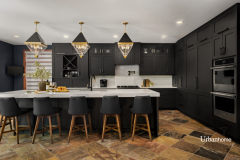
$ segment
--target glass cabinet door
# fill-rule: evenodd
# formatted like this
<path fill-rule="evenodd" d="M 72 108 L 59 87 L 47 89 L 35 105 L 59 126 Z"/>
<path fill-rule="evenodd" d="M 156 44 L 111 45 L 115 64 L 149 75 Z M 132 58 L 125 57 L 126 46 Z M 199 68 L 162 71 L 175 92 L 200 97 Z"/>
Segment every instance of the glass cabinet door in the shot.
<path fill-rule="evenodd" d="M 100 53 L 105 54 L 114 54 L 114 45 L 102 45 L 102 52 Z"/>
<path fill-rule="evenodd" d="M 101 46 L 102 45 L 92 45 L 90 44 L 89 54 L 101 54 L 102 49 Z"/>
<path fill-rule="evenodd" d="M 164 52 L 164 46 L 162 45 L 159 45 L 155 46 L 153 50 L 155 54 L 163 54 Z"/>
<path fill-rule="evenodd" d="M 142 46 L 141 51 L 141 53 L 146 55 L 152 53 L 153 53 L 153 49 L 152 46 L 146 45 L 144 46 Z"/>

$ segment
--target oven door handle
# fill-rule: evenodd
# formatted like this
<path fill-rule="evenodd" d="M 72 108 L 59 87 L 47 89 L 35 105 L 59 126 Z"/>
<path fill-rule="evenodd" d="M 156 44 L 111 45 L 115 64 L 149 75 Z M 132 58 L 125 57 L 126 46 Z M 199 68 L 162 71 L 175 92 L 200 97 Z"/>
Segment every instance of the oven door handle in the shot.
<path fill-rule="evenodd" d="M 237 97 L 236 94 L 229 94 L 216 92 L 210 92 L 211 94 L 223 96 L 231 97 L 236 98 Z"/>
<path fill-rule="evenodd" d="M 209 68 L 212 69 L 216 69 L 229 68 L 235 68 L 237 66 L 235 65 L 231 65 L 227 66 L 215 67 Z"/>

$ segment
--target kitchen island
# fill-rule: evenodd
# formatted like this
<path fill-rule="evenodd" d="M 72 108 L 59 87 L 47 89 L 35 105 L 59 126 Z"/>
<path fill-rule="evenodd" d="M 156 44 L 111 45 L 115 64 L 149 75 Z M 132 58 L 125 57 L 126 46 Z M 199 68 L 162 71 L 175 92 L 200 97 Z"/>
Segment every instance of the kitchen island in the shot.
<path fill-rule="evenodd" d="M 101 90 L 92 91 L 84 90 L 71 90 L 68 92 L 60 92 L 52 93 L 48 92 L 44 93 L 29 93 L 27 94 L 25 90 L 6 92 L 0 93 L 0 97 L 15 97 L 21 109 L 22 108 L 33 108 L 33 97 L 50 97 L 54 107 L 59 107 L 63 109 L 60 113 L 60 117 L 61 127 L 63 132 L 68 132 L 70 127 L 71 121 L 71 115 L 68 114 L 69 100 L 70 96 L 85 96 L 87 99 L 88 105 L 92 108 L 91 111 L 92 124 L 93 132 L 98 132 L 102 130 L 103 126 L 103 116 L 100 112 L 101 105 L 102 101 L 102 97 L 105 95 L 118 95 L 120 101 L 120 105 L 122 109 L 121 118 L 121 127 L 123 132 L 127 132 L 130 131 L 131 121 L 131 115 L 130 108 L 133 104 L 135 96 L 142 96 L 147 95 L 151 97 L 151 103 L 153 111 L 149 116 L 150 126 L 151 126 L 151 130 L 156 137 L 158 134 L 158 124 L 159 126 L 158 117 L 158 102 L 160 95 L 160 93 L 147 89 L 112 89 L 110 90 L 106 89 Z M 28 120 L 24 117 L 19 117 L 19 125 L 26 125 Z M 36 121 L 36 117 L 31 113 L 31 124 L 33 129 Z M 137 122 L 142 124 L 146 122 L 144 117 L 139 117 Z M 110 116 L 107 123 L 116 123 L 115 118 Z M 57 125 L 57 119 L 53 116 L 52 121 L 53 125 Z M 81 118 L 76 120 L 76 124 L 83 123 Z M 45 120 L 47 126 L 49 121 Z M 41 128 L 41 125 L 38 126 Z"/>

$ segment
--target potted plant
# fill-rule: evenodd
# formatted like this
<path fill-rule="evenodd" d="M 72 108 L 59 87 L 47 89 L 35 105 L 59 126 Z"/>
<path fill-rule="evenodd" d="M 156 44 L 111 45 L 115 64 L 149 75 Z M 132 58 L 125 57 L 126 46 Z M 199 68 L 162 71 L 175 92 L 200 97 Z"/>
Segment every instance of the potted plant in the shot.
<path fill-rule="evenodd" d="M 151 83 L 150 81 L 149 86 L 152 87 L 153 85 L 152 81 Z"/>
<path fill-rule="evenodd" d="M 31 77 L 35 79 L 39 79 L 42 81 L 38 82 L 38 84 L 39 90 L 46 90 L 46 80 L 48 80 L 52 74 L 51 73 L 51 72 L 46 70 L 45 67 L 42 66 L 39 62 L 35 62 L 34 65 L 36 67 L 35 71 L 31 73 L 26 73 L 22 75 L 24 76 Z"/>

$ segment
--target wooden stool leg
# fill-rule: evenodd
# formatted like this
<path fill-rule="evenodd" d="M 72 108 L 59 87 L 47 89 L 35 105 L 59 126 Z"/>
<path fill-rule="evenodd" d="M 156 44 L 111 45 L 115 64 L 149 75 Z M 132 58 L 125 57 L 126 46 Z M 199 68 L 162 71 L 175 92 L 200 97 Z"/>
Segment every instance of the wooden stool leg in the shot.
<path fill-rule="evenodd" d="M 75 120 L 75 116 L 72 116 L 71 124 L 69 133 L 68 142 L 69 144 L 70 142 L 71 136 L 74 125 Z"/>
<path fill-rule="evenodd" d="M 15 119 L 16 123 L 16 127 L 17 137 L 17 144 L 19 144 L 19 134 L 18 121 L 18 117 L 16 115 Z"/>
<path fill-rule="evenodd" d="M 104 140 L 105 130 L 107 118 L 106 114 L 104 114 L 103 128 L 102 137 L 102 143 Z"/>
<path fill-rule="evenodd" d="M 12 131 L 13 130 L 11 120 L 10 116 L 8 119 L 8 121 L 10 124 L 10 130 Z"/>
<path fill-rule="evenodd" d="M 89 120 L 90 134 L 92 134 L 92 127 L 91 118 L 91 114 L 89 112 L 88 116 Z"/>
<path fill-rule="evenodd" d="M 137 118 L 137 114 L 135 114 L 134 123 L 132 137 L 132 142 L 134 140 L 135 130 Z"/>
<path fill-rule="evenodd" d="M 131 117 L 131 127 L 130 132 L 132 135 L 133 126 L 134 114 L 132 112 Z"/>
<path fill-rule="evenodd" d="M 119 137 L 120 141 L 122 141 L 121 138 L 121 131 L 120 120 L 119 116 L 120 118 L 119 114 L 116 114 L 117 125 L 118 127 Z"/>
<path fill-rule="evenodd" d="M 42 117 L 42 129 L 43 131 L 45 126 L 44 123 L 44 117 Z M 42 136 L 44 136 L 44 130 L 42 133 Z"/>
<path fill-rule="evenodd" d="M 60 120 L 59 113 L 57 113 L 57 118 L 59 131 L 60 137 L 61 135 L 61 129 Z"/>
<path fill-rule="evenodd" d="M 6 116 L 1 117 L 3 118 L 2 129 L 1 127 L 0 138 L 0 143 L 1 141 L 1 140 L 4 130 L 6 124 L 6 120 L 7 120 Z"/>
<path fill-rule="evenodd" d="M 34 134 L 33 135 L 32 144 L 34 144 L 36 135 L 37 133 L 38 126 L 39 124 L 40 118 L 41 117 L 37 116 L 37 120 L 35 126 Z"/>
<path fill-rule="evenodd" d="M 151 131 L 148 117 L 148 114 L 145 115 L 148 129 L 149 137 L 150 137 L 150 141 L 152 141 Z"/>
<path fill-rule="evenodd" d="M 75 126 L 76 120 L 74 120 L 73 127 L 73 135 L 75 135 Z M 77 118 L 76 116 L 75 118 Z"/>
<path fill-rule="evenodd" d="M 14 134 L 15 137 L 16 135 L 16 127 L 15 118 L 13 118 L 13 123 L 14 131 L 13 135 Z"/>
<path fill-rule="evenodd" d="M 86 115 L 83 115 L 84 124 L 85 128 L 85 130 L 87 141 L 88 143 L 88 134 L 86 120 Z"/>
<path fill-rule="evenodd" d="M 0 113 L 0 124 L 2 124 L 3 117 Z"/>
<path fill-rule="evenodd" d="M 30 119 L 30 115 L 31 114 L 27 113 L 27 117 L 29 128 L 30 134 L 32 137 L 32 131 Z"/>
<path fill-rule="evenodd" d="M 51 116 L 49 116 L 49 127 L 51 140 L 51 143 L 53 143 L 53 140 L 52 129 Z"/>

